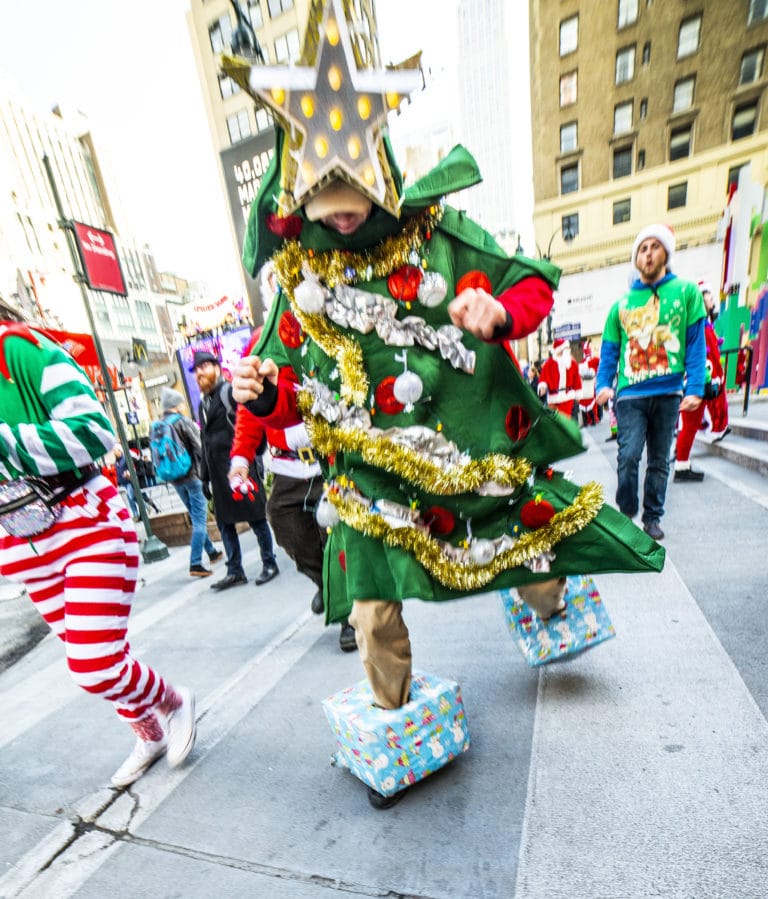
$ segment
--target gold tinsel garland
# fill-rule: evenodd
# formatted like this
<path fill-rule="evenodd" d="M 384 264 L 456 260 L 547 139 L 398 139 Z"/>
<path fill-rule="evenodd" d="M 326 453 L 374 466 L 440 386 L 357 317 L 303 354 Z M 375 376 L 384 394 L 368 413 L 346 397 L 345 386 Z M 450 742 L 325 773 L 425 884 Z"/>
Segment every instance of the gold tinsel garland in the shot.
<path fill-rule="evenodd" d="M 492 453 L 479 460 L 473 460 L 464 466 L 447 471 L 414 450 L 384 438 L 374 438 L 364 431 L 334 427 L 318 416 L 307 413 L 312 401 L 306 391 L 299 394 L 299 408 L 302 413 L 312 446 L 323 455 L 328 456 L 340 451 L 359 453 L 364 461 L 380 469 L 392 472 L 436 495 L 453 495 L 472 492 L 487 482 L 495 482 L 505 487 L 517 487 L 525 483 L 533 470 L 528 460 Z"/>
<path fill-rule="evenodd" d="M 549 551 L 561 541 L 585 528 L 596 516 L 603 503 L 603 492 L 600 484 L 593 482 L 582 487 L 572 505 L 556 514 L 545 526 L 518 537 L 514 547 L 498 554 L 490 563 L 483 565 L 472 562 L 464 564 L 451 561 L 438 540 L 421 530 L 407 527 L 393 528 L 383 518 L 358 502 L 331 491 L 327 496 L 338 512 L 341 521 L 358 532 L 411 553 L 434 579 L 449 589 L 476 591 L 486 586 L 504 571 L 521 565 Z"/>
<path fill-rule="evenodd" d="M 343 399 L 356 405 L 364 405 L 368 395 L 369 382 L 363 363 L 361 348 L 355 340 L 340 333 L 324 314 L 310 314 L 302 311 L 295 302 L 294 291 L 303 278 L 303 268 L 306 264 L 328 288 L 386 277 L 401 266 L 409 262 L 411 253 L 420 249 L 442 217 L 442 206 L 432 205 L 407 221 L 398 234 L 387 237 L 371 249 L 359 252 L 335 250 L 317 252 L 305 249 L 298 240 L 287 241 L 273 257 L 277 278 L 291 305 L 292 311 L 305 333 L 329 356 L 335 359 L 341 379 L 340 393 Z"/>

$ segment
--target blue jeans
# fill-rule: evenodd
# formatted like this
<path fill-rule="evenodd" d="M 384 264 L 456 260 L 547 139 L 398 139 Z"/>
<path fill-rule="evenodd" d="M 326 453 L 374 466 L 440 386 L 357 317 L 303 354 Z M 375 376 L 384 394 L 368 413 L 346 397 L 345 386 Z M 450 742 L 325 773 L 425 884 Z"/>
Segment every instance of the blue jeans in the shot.
<path fill-rule="evenodd" d="M 206 522 L 207 518 L 207 503 L 202 491 L 202 482 L 195 477 L 172 485 L 190 514 L 192 526 L 190 566 L 202 565 L 203 550 L 209 555 L 217 551 L 208 534 Z"/>
<path fill-rule="evenodd" d="M 615 405 L 618 429 L 618 482 L 616 501 L 619 509 L 630 518 L 638 512 L 638 473 L 644 445 L 647 451 L 642 520 L 644 524 L 658 522 L 664 513 L 664 505 L 670 466 L 670 455 L 681 399 L 678 394 L 618 399 Z"/>
<path fill-rule="evenodd" d="M 235 524 L 231 523 L 216 522 L 221 534 L 227 560 L 227 574 L 236 577 L 244 577 L 245 573 L 242 564 L 242 556 L 238 533 Z M 248 522 L 257 538 L 260 549 L 262 563 L 263 567 L 277 567 L 271 532 L 266 519 L 259 521 Z"/>

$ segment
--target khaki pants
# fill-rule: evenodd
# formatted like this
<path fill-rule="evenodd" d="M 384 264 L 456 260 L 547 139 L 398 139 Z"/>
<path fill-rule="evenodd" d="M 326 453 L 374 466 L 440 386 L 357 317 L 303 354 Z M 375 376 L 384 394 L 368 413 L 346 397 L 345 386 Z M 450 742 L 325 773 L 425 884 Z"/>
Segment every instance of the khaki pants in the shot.
<path fill-rule="evenodd" d="M 359 651 L 376 703 L 384 708 L 395 709 L 407 703 L 410 690 L 412 670 L 412 653 L 408 630 L 403 620 L 401 602 L 377 600 L 357 600 L 353 604 L 349 622 L 354 628 Z M 548 618 L 559 608 L 565 593 L 567 579 L 563 577 L 535 584 L 525 585 L 517 588 L 521 598 L 543 618 Z"/>
<path fill-rule="evenodd" d="M 412 669 L 412 654 L 408 631 L 402 617 L 402 603 L 395 601 L 369 600 L 357 600 L 353 604 L 349 622 L 354 628 L 359 651 L 376 703 L 385 709 L 395 709 L 407 703 L 410 690 Z"/>
<path fill-rule="evenodd" d="M 566 588 L 566 578 L 563 577 L 542 582 L 517 587 L 520 598 L 536 612 L 540 618 L 547 619 L 558 609 L 564 597 Z"/>

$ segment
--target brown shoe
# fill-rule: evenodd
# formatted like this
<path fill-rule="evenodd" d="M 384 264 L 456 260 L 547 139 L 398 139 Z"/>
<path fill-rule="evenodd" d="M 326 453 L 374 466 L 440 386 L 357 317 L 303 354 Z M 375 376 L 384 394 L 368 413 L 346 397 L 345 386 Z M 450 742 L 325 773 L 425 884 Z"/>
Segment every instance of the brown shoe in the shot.
<path fill-rule="evenodd" d="M 211 570 L 207 569 L 202 565 L 192 565 L 189 570 L 190 576 L 203 578 L 211 576 L 213 573 Z"/>

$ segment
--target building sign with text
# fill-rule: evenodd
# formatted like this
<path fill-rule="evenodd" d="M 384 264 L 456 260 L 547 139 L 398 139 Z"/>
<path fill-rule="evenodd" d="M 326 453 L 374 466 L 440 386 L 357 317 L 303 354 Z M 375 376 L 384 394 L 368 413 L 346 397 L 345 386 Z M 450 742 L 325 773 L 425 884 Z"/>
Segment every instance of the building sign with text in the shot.
<path fill-rule="evenodd" d="M 86 279 L 91 289 L 110 292 L 124 296 L 128 296 L 113 236 L 111 233 L 79 222 L 73 222 L 75 236 Z"/>
<path fill-rule="evenodd" d="M 242 249 L 251 204 L 258 192 L 262 180 L 273 154 L 275 137 L 273 129 L 269 129 L 235 145 L 221 152 L 220 156 L 232 218 L 237 235 L 238 247 Z"/>

